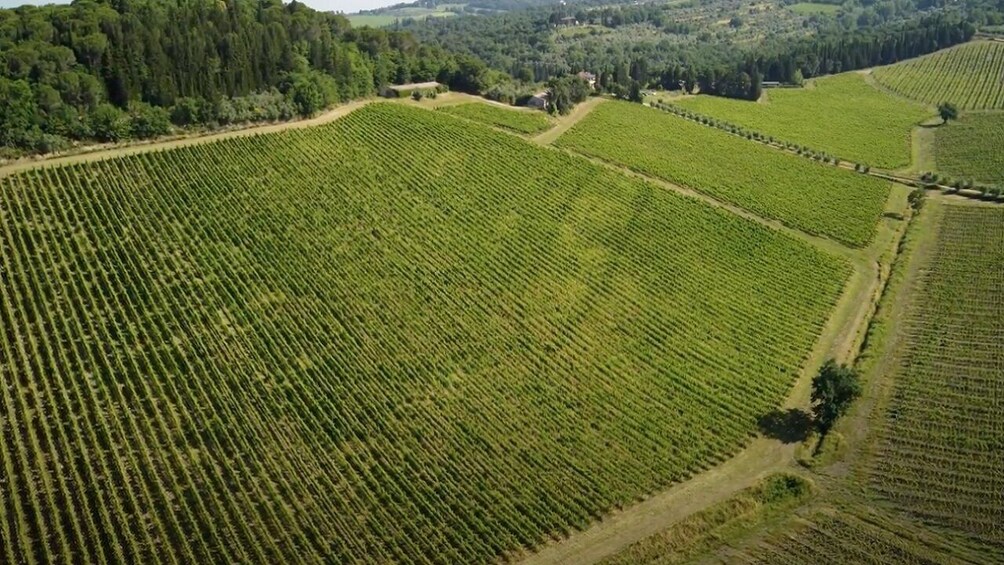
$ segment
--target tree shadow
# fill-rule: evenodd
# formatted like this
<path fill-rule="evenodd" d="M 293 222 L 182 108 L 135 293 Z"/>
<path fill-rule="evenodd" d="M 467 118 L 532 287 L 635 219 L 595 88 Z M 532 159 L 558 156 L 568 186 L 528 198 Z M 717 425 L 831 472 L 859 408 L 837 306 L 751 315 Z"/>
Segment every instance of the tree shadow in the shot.
<path fill-rule="evenodd" d="M 774 410 L 758 419 L 758 428 L 764 436 L 775 439 L 787 444 L 803 442 L 807 439 L 812 429 L 813 423 L 811 416 L 803 410 L 793 408 L 785 411 L 779 410 Z"/>

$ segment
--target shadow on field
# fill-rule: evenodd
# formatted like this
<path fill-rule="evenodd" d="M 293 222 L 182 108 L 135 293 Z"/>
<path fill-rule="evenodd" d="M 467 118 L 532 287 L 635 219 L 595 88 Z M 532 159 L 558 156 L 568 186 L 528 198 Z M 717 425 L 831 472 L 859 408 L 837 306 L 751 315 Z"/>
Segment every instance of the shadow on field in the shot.
<path fill-rule="evenodd" d="M 801 409 L 792 408 L 785 411 L 775 410 L 763 416 L 758 419 L 758 428 L 764 436 L 786 443 L 799 443 L 805 441 L 811 431 L 813 423 L 810 415 Z"/>

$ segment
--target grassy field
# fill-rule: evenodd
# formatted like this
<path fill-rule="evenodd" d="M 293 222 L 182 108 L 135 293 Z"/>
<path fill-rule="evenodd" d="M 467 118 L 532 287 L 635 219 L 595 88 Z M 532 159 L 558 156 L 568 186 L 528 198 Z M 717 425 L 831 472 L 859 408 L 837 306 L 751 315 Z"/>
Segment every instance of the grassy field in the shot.
<path fill-rule="evenodd" d="M 458 14 L 452 10 L 462 9 L 465 4 L 438 5 L 435 9 L 430 8 L 414 7 L 381 10 L 377 13 L 367 14 L 350 14 L 346 16 L 354 27 L 368 26 L 373 27 L 386 27 L 406 18 L 423 19 L 427 17 L 452 17 Z"/>
<path fill-rule="evenodd" d="M 475 102 L 441 107 L 439 111 L 478 122 L 499 127 L 523 134 L 532 134 L 542 132 L 554 126 L 553 122 L 542 112 L 502 108 L 496 105 Z"/>
<path fill-rule="evenodd" d="M 789 9 L 801 15 L 812 15 L 817 14 L 834 15 L 841 11 L 842 6 L 838 4 L 833 4 L 806 2 L 799 2 L 788 6 Z"/>
<path fill-rule="evenodd" d="M 1004 109 L 1004 43 L 983 41 L 969 43 L 919 58 L 873 70 L 873 76 L 878 82 L 891 90 L 903 95 L 931 105 L 947 102 L 955 103 L 960 109 Z"/>
<path fill-rule="evenodd" d="M 774 89 L 767 92 L 768 101 L 756 103 L 711 96 L 699 96 L 673 102 L 679 106 L 769 135 L 784 141 L 792 142 L 832 154 L 844 160 L 888 168 L 899 168 L 909 165 L 911 153 L 910 135 L 913 127 L 933 114 L 922 106 L 907 103 L 869 85 L 859 73 L 848 73 L 814 81 L 814 87 L 803 89 Z"/>
<path fill-rule="evenodd" d="M 351 14 L 346 16 L 353 27 L 360 27 L 367 26 L 377 28 L 390 26 L 394 24 L 402 18 L 400 16 L 379 14 Z"/>
<path fill-rule="evenodd" d="M 992 184 L 1004 184 L 1004 113 L 972 113 L 963 115 L 958 121 L 936 128 L 935 135 L 935 159 L 937 171 L 958 178 L 964 178 Z"/>
<path fill-rule="evenodd" d="M 481 562 L 570 529 L 728 457 L 750 440 L 757 418 L 782 402 L 850 272 L 847 264 L 776 231 L 572 156 L 435 112 L 393 104 L 372 104 L 328 125 L 24 173 L 0 178 L 0 376 L 0 466 L 0 561 L 15 563 L 404 562 Z"/>
<path fill-rule="evenodd" d="M 893 381 L 893 391 L 870 472 L 872 489 L 897 507 L 929 523 L 949 527 L 996 548 L 1004 549 L 1004 442 L 1004 414 L 999 403 L 1004 391 L 1001 361 L 1004 357 L 1004 303 L 999 299 L 1004 282 L 1004 208 L 945 205 L 936 246 L 912 288 L 912 304 L 904 320 L 903 347 Z"/>
<path fill-rule="evenodd" d="M 557 141 L 559 146 L 625 165 L 635 170 L 685 186 L 810 233 L 828 236 L 854 246 L 864 246 L 871 240 L 889 193 L 888 183 L 788 154 L 664 112 L 636 104 L 610 102 L 599 106 Z"/>

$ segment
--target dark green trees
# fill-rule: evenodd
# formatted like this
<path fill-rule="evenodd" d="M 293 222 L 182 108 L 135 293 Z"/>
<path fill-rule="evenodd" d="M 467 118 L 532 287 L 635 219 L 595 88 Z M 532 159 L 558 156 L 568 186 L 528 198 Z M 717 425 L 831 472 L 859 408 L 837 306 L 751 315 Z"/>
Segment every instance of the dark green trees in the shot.
<path fill-rule="evenodd" d="M 44 135 L 69 140 L 107 140 L 158 135 L 165 130 L 164 113 L 150 108 L 163 108 L 176 126 L 218 125 L 312 114 L 333 103 L 373 95 L 381 87 L 400 80 L 464 82 L 454 56 L 440 48 L 421 45 L 407 32 L 352 28 L 344 16 L 314 11 L 301 3 L 276 0 L 130 0 L 126 2 L 91 2 L 0 10 L 0 106 L 10 110 L 0 117 L 0 147 L 29 153 L 53 145 Z M 484 74 L 484 65 L 475 59 L 469 63 L 471 75 Z M 104 104 L 129 113 L 123 120 Z M 278 92 L 285 100 L 274 100 Z"/>
<path fill-rule="evenodd" d="M 950 120 L 954 120 L 958 118 L 958 108 L 952 103 L 945 102 L 938 105 L 938 111 L 939 115 L 945 124 Z"/>
<path fill-rule="evenodd" d="M 575 104 L 582 102 L 589 96 L 590 88 L 587 82 L 577 76 L 569 76 L 551 80 L 548 84 L 547 96 L 548 104 L 548 110 L 552 112 L 564 115 L 571 111 Z"/>
<path fill-rule="evenodd" d="M 820 430 L 824 434 L 830 430 L 837 419 L 846 413 L 853 401 L 861 395 L 862 390 L 858 375 L 853 369 L 844 365 L 839 365 L 832 359 L 826 362 L 812 382 L 812 411 L 817 425 Z"/>

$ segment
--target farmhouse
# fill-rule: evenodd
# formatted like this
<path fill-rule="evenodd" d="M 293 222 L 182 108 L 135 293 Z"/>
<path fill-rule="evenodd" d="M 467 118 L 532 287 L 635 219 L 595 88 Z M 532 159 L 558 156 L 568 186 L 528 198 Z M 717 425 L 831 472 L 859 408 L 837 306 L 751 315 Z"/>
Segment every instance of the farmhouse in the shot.
<path fill-rule="evenodd" d="M 583 71 L 576 74 L 578 77 L 584 80 L 589 84 L 590 88 L 595 88 L 597 80 L 596 75 L 587 71 Z"/>
<path fill-rule="evenodd" d="M 546 91 L 534 94 L 527 102 L 526 106 L 533 108 L 546 109 L 547 105 L 547 95 Z"/>
<path fill-rule="evenodd" d="M 439 89 L 440 83 L 431 80 L 431 82 L 415 83 L 411 83 L 399 85 L 391 85 L 387 86 L 381 91 L 381 95 L 388 98 L 397 98 L 410 96 L 412 92 L 417 90 L 425 92 Z"/>

